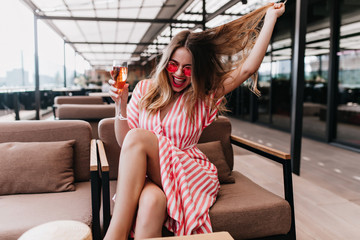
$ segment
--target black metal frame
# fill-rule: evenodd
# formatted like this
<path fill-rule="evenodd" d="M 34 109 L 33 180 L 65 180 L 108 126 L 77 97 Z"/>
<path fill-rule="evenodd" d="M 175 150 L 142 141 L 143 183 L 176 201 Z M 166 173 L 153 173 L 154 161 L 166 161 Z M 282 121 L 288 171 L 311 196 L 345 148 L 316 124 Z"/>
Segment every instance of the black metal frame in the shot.
<path fill-rule="evenodd" d="M 102 203 L 103 225 L 103 234 L 105 235 L 108 229 L 110 222 L 111 217 L 110 204 L 110 184 L 109 171 L 109 167 L 108 165 L 106 166 L 102 165 L 102 162 L 106 162 L 108 164 L 108 163 L 105 152 L 102 152 L 104 148 L 102 147 L 104 146 L 102 141 L 98 139 L 97 141 L 98 159 L 100 160 L 99 163 L 100 182 L 102 190 L 102 199 L 103 205 Z M 101 159 L 104 158 L 106 159 Z"/>
<path fill-rule="evenodd" d="M 91 154 L 95 154 L 95 156 L 91 156 L 91 158 L 96 158 L 96 166 L 91 166 L 91 163 L 90 166 L 90 173 L 91 191 L 92 213 L 92 235 L 94 240 L 100 240 L 101 238 L 100 217 L 100 189 L 101 187 L 99 175 L 99 160 L 97 152 L 96 140 L 93 139 L 91 143 Z"/>
<path fill-rule="evenodd" d="M 231 139 L 231 143 L 235 145 L 262 156 L 267 158 L 278 163 L 281 163 L 283 168 L 283 174 L 284 192 L 284 196 L 285 200 L 289 203 L 291 210 L 291 219 L 292 217 L 291 227 L 289 232 L 286 236 L 287 239 L 291 239 L 295 240 L 296 238 L 295 219 L 295 215 L 293 195 L 292 171 L 291 166 L 291 157 L 287 158 L 282 158 L 259 149 L 246 144 L 240 142 L 236 140 L 232 137 Z"/>
<path fill-rule="evenodd" d="M 91 190 L 92 210 L 92 218 L 93 216 L 92 231 L 93 239 L 101 239 L 100 234 L 101 233 L 100 228 L 100 216 L 99 212 L 100 208 L 100 183 L 98 171 L 91 171 Z"/>
<path fill-rule="evenodd" d="M 106 203 L 104 202 L 110 203 L 110 187 L 109 183 L 110 183 L 109 175 L 109 171 L 101 171 L 101 176 L 102 194 L 102 198 L 104 203 Z M 106 233 L 108 229 L 110 222 L 111 217 L 110 210 L 110 204 L 104 204 L 103 205 L 103 225 L 104 233 Z"/>

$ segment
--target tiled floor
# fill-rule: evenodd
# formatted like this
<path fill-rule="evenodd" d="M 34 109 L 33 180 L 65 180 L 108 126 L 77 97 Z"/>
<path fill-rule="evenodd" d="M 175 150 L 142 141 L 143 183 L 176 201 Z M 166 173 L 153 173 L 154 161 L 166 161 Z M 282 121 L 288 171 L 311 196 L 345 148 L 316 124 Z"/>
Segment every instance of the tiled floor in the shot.
<path fill-rule="evenodd" d="M 300 177 L 310 181 L 318 185 L 355 203 L 360 205 L 360 154 L 356 152 L 351 151 L 328 144 L 306 138 L 303 138 L 302 143 L 301 162 Z M 233 118 L 230 118 L 232 125 L 234 134 L 279 150 L 286 152 L 290 152 L 290 134 L 285 132 L 273 129 Z"/>
<path fill-rule="evenodd" d="M 360 239 L 360 181 L 357 177 L 360 173 L 360 154 L 323 143 L 304 138 L 302 142 L 302 153 L 301 172 L 300 176 L 293 175 L 296 228 L 297 239 L 303 240 L 322 239 L 326 240 L 333 239 Z M 246 151 L 238 147 L 234 147 L 235 155 L 235 160 L 234 169 L 239 171 L 265 188 L 281 196 L 283 195 L 282 174 L 282 167 L 278 164 Z M 289 152 L 290 146 L 290 134 L 254 124 L 231 118 L 234 134 L 271 147 L 281 150 L 285 152 Z"/>

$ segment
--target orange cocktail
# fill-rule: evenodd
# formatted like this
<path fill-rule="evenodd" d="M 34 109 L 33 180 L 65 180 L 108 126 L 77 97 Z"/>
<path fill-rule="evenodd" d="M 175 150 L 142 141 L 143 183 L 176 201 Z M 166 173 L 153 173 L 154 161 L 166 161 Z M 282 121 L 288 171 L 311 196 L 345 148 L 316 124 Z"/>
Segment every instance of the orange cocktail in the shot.
<path fill-rule="evenodd" d="M 119 63 L 116 61 L 114 61 L 113 68 L 113 77 L 116 82 L 115 85 L 116 88 L 120 89 L 120 91 L 122 90 L 126 82 L 127 78 L 128 69 L 127 64 L 126 62 L 120 63 Z"/>

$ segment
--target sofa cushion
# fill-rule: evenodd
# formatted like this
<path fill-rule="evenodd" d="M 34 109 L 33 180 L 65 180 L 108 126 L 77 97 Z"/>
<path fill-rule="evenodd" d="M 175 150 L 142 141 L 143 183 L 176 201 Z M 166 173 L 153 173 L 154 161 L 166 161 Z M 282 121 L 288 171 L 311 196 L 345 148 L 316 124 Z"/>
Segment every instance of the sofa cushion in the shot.
<path fill-rule="evenodd" d="M 234 239 L 239 239 L 260 238 L 266 236 L 279 235 L 289 233 L 291 222 L 291 211 L 290 206 L 286 200 L 264 189 L 237 171 L 233 171 L 232 175 L 235 179 L 235 183 L 222 185 L 215 203 L 210 210 L 210 217 L 213 231 L 228 231 Z M 236 221 L 232 221 L 229 219 L 236 219 Z"/>
<path fill-rule="evenodd" d="M 71 119 L 92 120 L 98 120 L 115 116 L 115 104 L 101 105 L 103 104 L 63 104 L 58 106 L 58 112 L 57 116 L 60 120 L 65 119 Z"/>
<path fill-rule="evenodd" d="M 232 130 L 231 129 L 231 124 L 228 118 L 227 118 L 223 116 L 219 116 L 216 120 L 211 123 L 208 127 L 206 127 L 202 133 L 198 143 L 204 143 L 214 141 L 221 141 L 222 146 L 226 161 L 229 166 L 232 171 L 233 169 L 234 160 L 232 144 L 231 143 L 230 138 Z"/>
<path fill-rule="evenodd" d="M 104 104 L 102 97 L 94 96 L 56 96 L 54 99 L 54 103 L 55 105 L 66 104 Z"/>
<path fill-rule="evenodd" d="M 209 158 L 209 159 L 216 167 L 218 171 L 218 177 L 221 184 L 230 183 L 234 183 L 235 181 L 234 177 L 232 175 L 231 177 L 231 172 L 230 168 L 226 162 L 224 152 L 223 154 L 223 149 L 220 141 L 211 141 L 213 142 L 201 143 L 196 146 Z"/>
<path fill-rule="evenodd" d="M 82 222 L 91 227 L 92 223 L 91 196 L 91 183 L 89 182 L 83 182 L 75 183 L 76 191 L 53 193 L 31 194 L 20 194 L 1 196 L 0 206 L 1 210 L 0 219 L 0 240 L 10 240 L 17 239 L 26 231 L 36 226 L 47 222 L 59 220 L 73 220 Z"/>
<path fill-rule="evenodd" d="M 92 137 L 91 127 L 89 123 L 79 120 L 73 120 L 51 121 L 43 120 L 41 121 L 35 120 L 29 121 L 22 121 L 0 122 L 0 143 L 9 142 L 45 142 L 60 141 L 75 140 L 76 142 L 74 146 L 74 172 L 75 182 L 82 181 L 89 181 L 90 177 L 90 170 L 89 172 L 90 164 L 90 144 Z"/>
<path fill-rule="evenodd" d="M 67 141 L 45 142 L 16 142 L 0 143 L 0 150 L 1 154 L 0 163 L 0 195 L 22 193 L 32 193 L 55 192 L 68 191 L 75 190 L 74 184 L 73 159 L 73 146 L 76 140 L 69 140 Z"/>

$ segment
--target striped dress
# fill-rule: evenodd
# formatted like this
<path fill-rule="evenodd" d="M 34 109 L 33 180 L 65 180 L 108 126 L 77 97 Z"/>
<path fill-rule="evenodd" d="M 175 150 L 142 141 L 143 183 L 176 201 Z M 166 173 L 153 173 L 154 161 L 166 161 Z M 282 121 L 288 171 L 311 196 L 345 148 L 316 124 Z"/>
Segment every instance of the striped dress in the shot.
<path fill-rule="evenodd" d="M 133 92 L 132 97 L 128 105 L 127 111 L 128 123 L 131 128 L 141 128 L 149 130 L 155 133 L 159 141 L 159 152 L 162 186 L 167 199 L 167 209 L 168 217 L 164 225 L 176 235 L 186 235 L 212 232 L 211 222 L 209 216 L 209 209 L 215 201 L 220 185 L 217 176 L 217 169 L 196 146 L 202 132 L 204 128 L 210 124 L 215 118 L 217 110 L 208 105 L 203 101 L 198 103 L 195 110 L 195 120 L 192 124 L 184 112 L 185 97 L 182 93 L 162 121 L 160 118 L 160 111 L 152 115 L 148 115 L 144 109 L 140 110 L 137 105 L 139 101 L 149 88 L 151 80 L 144 80 L 139 82 Z M 221 100 L 215 104 L 220 104 Z"/>

